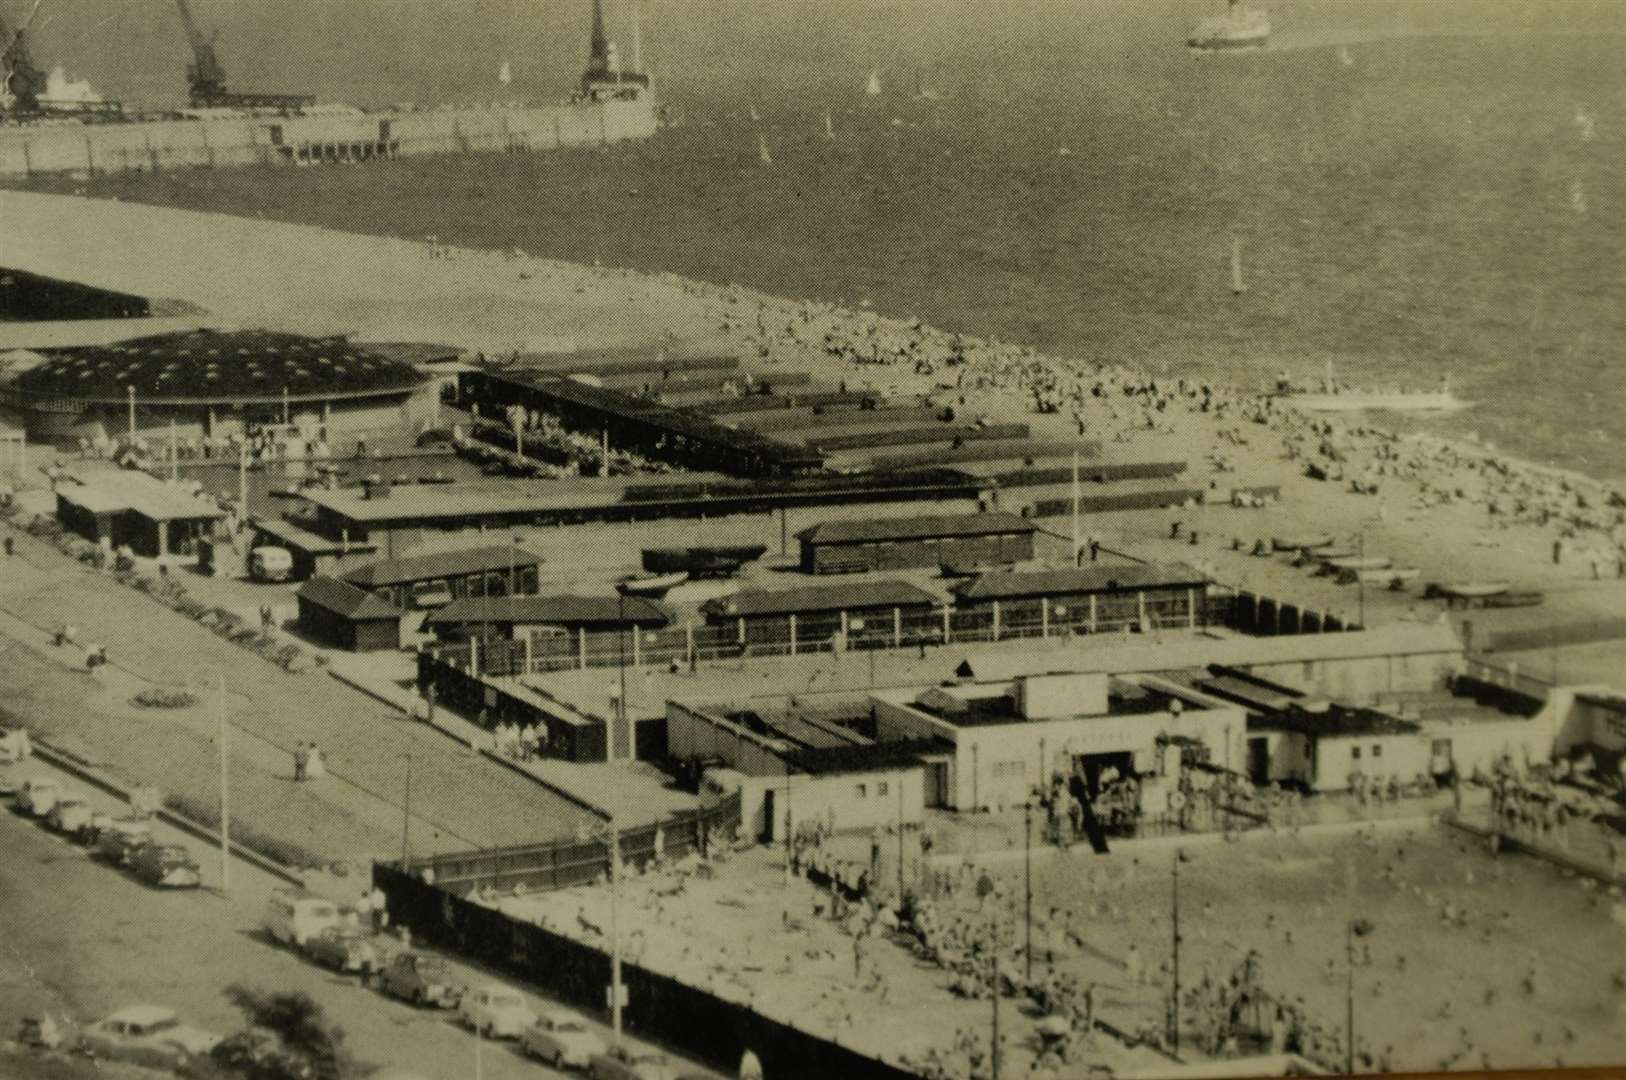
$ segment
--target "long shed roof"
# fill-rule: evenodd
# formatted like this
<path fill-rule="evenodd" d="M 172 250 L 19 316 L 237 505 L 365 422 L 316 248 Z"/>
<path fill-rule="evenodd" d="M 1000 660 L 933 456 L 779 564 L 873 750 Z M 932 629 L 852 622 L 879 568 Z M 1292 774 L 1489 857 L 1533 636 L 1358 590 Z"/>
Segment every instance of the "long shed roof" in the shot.
<path fill-rule="evenodd" d="M 1206 577 L 1194 568 L 1180 564 L 1116 564 L 1114 565 L 1032 571 L 998 572 L 983 575 L 953 588 L 956 596 L 965 601 L 1001 600 L 1127 591 L 1156 588 L 1202 587 L 1207 585 Z"/>
<path fill-rule="evenodd" d="M 938 606 L 939 600 L 934 595 L 906 582 L 884 580 L 880 581 L 809 586 L 780 590 L 745 590 L 707 602 L 704 607 L 709 614 L 721 616 L 763 616 L 851 611 L 879 608 Z"/>
<path fill-rule="evenodd" d="M 342 576 L 345 581 L 366 588 L 372 588 L 510 569 L 521 569 L 541 565 L 543 558 L 517 546 L 490 546 L 478 548 L 458 549 L 421 555 L 381 560 L 345 572 Z"/>
<path fill-rule="evenodd" d="M 797 535 L 802 541 L 817 544 L 837 544 L 958 538 L 1012 534 L 1031 534 L 1039 528 L 1034 522 L 1016 515 L 1000 512 L 828 521 L 801 531 Z"/>

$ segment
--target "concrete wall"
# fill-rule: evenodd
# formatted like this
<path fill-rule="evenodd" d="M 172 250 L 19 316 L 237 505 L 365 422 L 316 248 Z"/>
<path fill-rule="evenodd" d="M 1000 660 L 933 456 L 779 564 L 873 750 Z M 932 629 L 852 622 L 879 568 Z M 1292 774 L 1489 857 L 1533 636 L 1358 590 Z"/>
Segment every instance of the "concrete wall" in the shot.
<path fill-rule="evenodd" d="M 317 157 L 330 157 L 325 148 L 342 151 L 341 160 L 370 156 L 404 156 L 485 151 L 525 151 L 589 145 L 652 137 L 658 124 L 651 96 L 640 102 L 619 101 L 524 108 L 451 109 L 416 112 L 386 112 L 293 117 L 252 116 L 125 123 L 29 125 L 0 129 L 0 175 L 148 171 L 249 164 L 298 164 L 301 147 L 318 149 Z"/>
<path fill-rule="evenodd" d="M 1376 694 L 1386 691 L 1423 691 L 1443 687 L 1447 675 L 1461 671 L 1462 659 L 1460 653 L 1425 653 L 1424 654 L 1245 665 L 1243 669 L 1255 675 L 1307 693 L 1362 704 L 1370 702 Z"/>
<path fill-rule="evenodd" d="M 924 817 L 924 769 L 919 766 L 816 776 L 798 773 L 790 776 L 746 777 L 740 788 L 742 800 L 741 836 L 770 838 L 772 842 L 784 843 L 788 821 L 833 820 L 836 831 L 868 830 L 897 824 L 900 811 L 899 789 L 902 793 L 901 808 L 904 824 L 920 825 Z M 768 793 L 772 791 L 772 830 L 768 828 Z"/>

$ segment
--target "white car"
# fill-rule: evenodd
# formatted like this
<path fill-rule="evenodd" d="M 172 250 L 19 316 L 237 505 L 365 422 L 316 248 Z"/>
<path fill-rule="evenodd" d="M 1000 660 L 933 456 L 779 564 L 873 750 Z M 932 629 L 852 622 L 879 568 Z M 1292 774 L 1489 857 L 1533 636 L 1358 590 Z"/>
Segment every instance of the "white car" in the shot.
<path fill-rule="evenodd" d="M 86 1028 L 80 1039 L 81 1050 L 95 1057 L 161 1068 L 173 1068 L 192 1059 L 205 1056 L 221 1041 L 219 1036 L 180 1023 L 173 1009 L 155 1005 L 135 1005 L 118 1011 Z"/>
<path fill-rule="evenodd" d="M 94 813 L 89 803 L 84 799 L 70 796 L 59 799 L 50 811 L 48 817 L 48 825 L 55 830 L 73 836 L 77 836 L 88 830 L 91 825 Z"/>
<path fill-rule="evenodd" d="M 470 989 L 463 995 L 459 1004 L 459 1015 L 466 1025 L 490 1038 L 516 1038 L 537 1022 L 537 1016 L 521 994 L 505 987 L 489 985 Z"/>
<path fill-rule="evenodd" d="M 605 1053 L 606 1045 L 579 1017 L 567 1012 L 554 1012 L 545 1015 L 520 1035 L 520 1044 L 524 1052 L 556 1067 L 587 1068 L 592 1057 Z"/>

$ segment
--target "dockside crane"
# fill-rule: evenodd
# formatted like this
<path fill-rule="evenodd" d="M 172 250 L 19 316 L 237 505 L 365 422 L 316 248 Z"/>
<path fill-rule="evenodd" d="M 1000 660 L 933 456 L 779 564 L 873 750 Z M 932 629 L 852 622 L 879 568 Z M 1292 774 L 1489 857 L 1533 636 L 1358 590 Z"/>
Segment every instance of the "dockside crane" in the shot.
<path fill-rule="evenodd" d="M 228 90 L 225 72 L 214 49 L 214 35 L 206 36 L 198 26 L 187 0 L 176 0 L 179 12 L 194 58 L 187 68 L 190 102 L 195 107 L 268 108 L 286 111 L 299 109 L 314 103 L 315 96 L 283 93 L 235 93 Z"/>

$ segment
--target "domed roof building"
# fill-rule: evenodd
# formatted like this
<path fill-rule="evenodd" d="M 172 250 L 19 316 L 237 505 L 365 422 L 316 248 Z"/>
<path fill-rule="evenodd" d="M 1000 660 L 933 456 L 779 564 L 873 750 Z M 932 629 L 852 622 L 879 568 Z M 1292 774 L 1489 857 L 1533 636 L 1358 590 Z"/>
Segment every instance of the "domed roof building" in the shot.
<path fill-rule="evenodd" d="M 15 376 L 5 391 L 27 418 L 31 437 L 46 439 L 137 431 L 167 430 L 173 422 L 187 435 L 219 435 L 256 426 L 275 425 L 357 431 L 401 426 L 432 410 L 427 378 L 414 368 L 338 337 L 317 338 L 267 331 L 197 330 L 132 339 L 112 344 L 50 351 L 46 360 Z"/>

